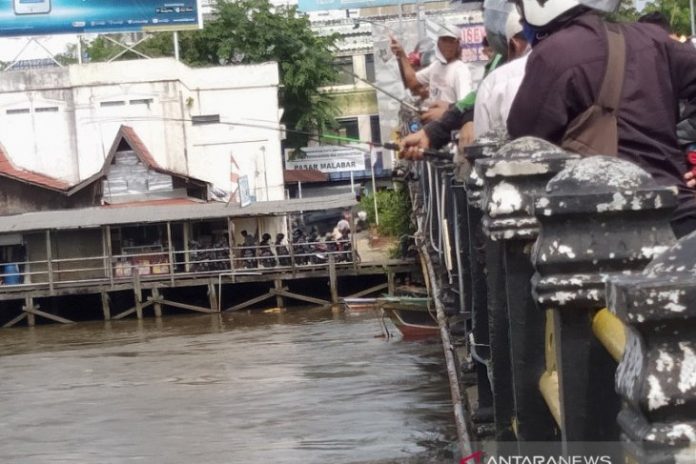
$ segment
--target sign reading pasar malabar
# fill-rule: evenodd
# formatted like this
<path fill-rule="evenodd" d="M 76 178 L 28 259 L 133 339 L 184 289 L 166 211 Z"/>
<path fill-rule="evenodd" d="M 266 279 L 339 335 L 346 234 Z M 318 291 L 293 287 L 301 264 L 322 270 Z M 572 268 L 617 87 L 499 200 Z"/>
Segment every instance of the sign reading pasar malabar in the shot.
<path fill-rule="evenodd" d="M 327 173 L 358 171 L 362 171 L 366 170 L 365 153 L 354 148 L 343 146 L 318 146 L 316 147 L 302 147 L 299 153 L 291 159 L 290 152 L 286 150 L 286 169 L 291 170 L 316 170 Z"/>

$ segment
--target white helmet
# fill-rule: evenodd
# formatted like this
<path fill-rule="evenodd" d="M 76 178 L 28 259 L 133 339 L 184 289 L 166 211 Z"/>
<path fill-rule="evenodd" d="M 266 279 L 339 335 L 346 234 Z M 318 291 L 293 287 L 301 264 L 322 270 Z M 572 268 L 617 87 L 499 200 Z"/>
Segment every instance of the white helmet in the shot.
<path fill-rule="evenodd" d="M 483 7 L 484 25 L 486 32 L 486 37 L 490 46 L 495 52 L 505 56 L 507 55 L 508 42 L 506 38 L 506 28 L 508 17 L 516 8 L 506 0 L 485 0 Z"/>
<path fill-rule="evenodd" d="M 525 22 L 536 27 L 543 27 L 549 25 L 556 19 L 565 13 L 578 6 L 583 5 L 594 10 L 606 12 L 611 12 L 615 11 L 619 4 L 619 0 L 521 0 Z"/>
<path fill-rule="evenodd" d="M 515 36 L 523 31 L 523 27 L 521 21 L 521 17 L 519 13 L 515 8 L 509 14 L 506 22 L 505 29 L 505 35 L 507 42 L 510 42 Z"/>

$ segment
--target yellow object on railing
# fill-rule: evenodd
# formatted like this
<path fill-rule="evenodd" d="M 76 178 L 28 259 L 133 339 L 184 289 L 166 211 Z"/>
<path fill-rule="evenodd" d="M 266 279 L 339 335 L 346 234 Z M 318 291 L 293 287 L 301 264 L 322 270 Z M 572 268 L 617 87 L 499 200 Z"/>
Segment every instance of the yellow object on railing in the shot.
<path fill-rule="evenodd" d="M 558 374 L 556 371 L 545 371 L 539 380 L 539 389 L 552 415 L 559 426 L 561 425 L 561 417 L 560 398 Z"/>
<path fill-rule="evenodd" d="M 625 349 L 626 341 L 626 330 L 623 322 L 619 319 L 607 309 L 604 308 L 595 314 L 592 323 L 592 328 L 595 335 L 616 361 L 620 361 Z"/>

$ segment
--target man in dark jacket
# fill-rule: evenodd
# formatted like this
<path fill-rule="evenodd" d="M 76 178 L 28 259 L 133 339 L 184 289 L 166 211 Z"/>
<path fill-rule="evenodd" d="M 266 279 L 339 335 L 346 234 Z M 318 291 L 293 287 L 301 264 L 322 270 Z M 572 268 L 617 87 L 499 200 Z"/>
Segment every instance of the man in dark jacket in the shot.
<path fill-rule="evenodd" d="M 696 53 L 692 45 L 677 43 L 663 30 L 650 24 L 622 24 L 621 28 L 626 44 L 626 68 L 618 114 L 618 156 L 637 164 L 650 173 L 662 185 L 677 185 L 679 192 L 679 205 L 673 216 L 672 226 L 677 236 L 682 236 L 696 229 L 696 198 L 682 177 L 688 170 L 684 155 L 679 148 L 675 128 L 678 116 L 678 99 L 696 102 Z M 608 50 L 608 43 L 601 17 L 595 12 L 573 0 L 519 0 L 526 21 L 534 28 L 535 45 L 527 65 L 526 74 L 512 107 L 508 120 L 508 130 L 511 137 L 536 136 L 557 144 L 561 142 L 570 122 L 593 104 L 599 91 L 605 73 Z"/>

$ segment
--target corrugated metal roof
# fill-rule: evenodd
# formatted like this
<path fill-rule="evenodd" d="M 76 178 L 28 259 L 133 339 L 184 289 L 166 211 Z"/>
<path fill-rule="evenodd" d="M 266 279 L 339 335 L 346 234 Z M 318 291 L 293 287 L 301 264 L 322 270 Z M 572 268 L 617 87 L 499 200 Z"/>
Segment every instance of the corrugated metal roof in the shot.
<path fill-rule="evenodd" d="M 0 175 L 17 180 L 18 181 L 36 185 L 54 190 L 65 191 L 70 187 L 70 184 L 62 180 L 50 177 L 46 175 L 18 168 L 14 165 L 5 152 L 4 148 L 0 146 Z"/>
<path fill-rule="evenodd" d="M 320 197 L 262 202 L 258 202 L 244 208 L 217 202 L 213 203 L 174 205 L 156 205 L 150 204 L 142 206 L 131 205 L 127 208 L 99 207 L 26 213 L 18 215 L 0 217 L 0 233 L 36 231 L 50 229 L 64 229 L 93 228 L 105 225 L 116 225 L 165 222 L 169 221 L 196 220 L 232 217 L 275 216 L 298 211 L 314 211 L 337 208 L 349 208 L 357 203 L 353 193 Z"/>

